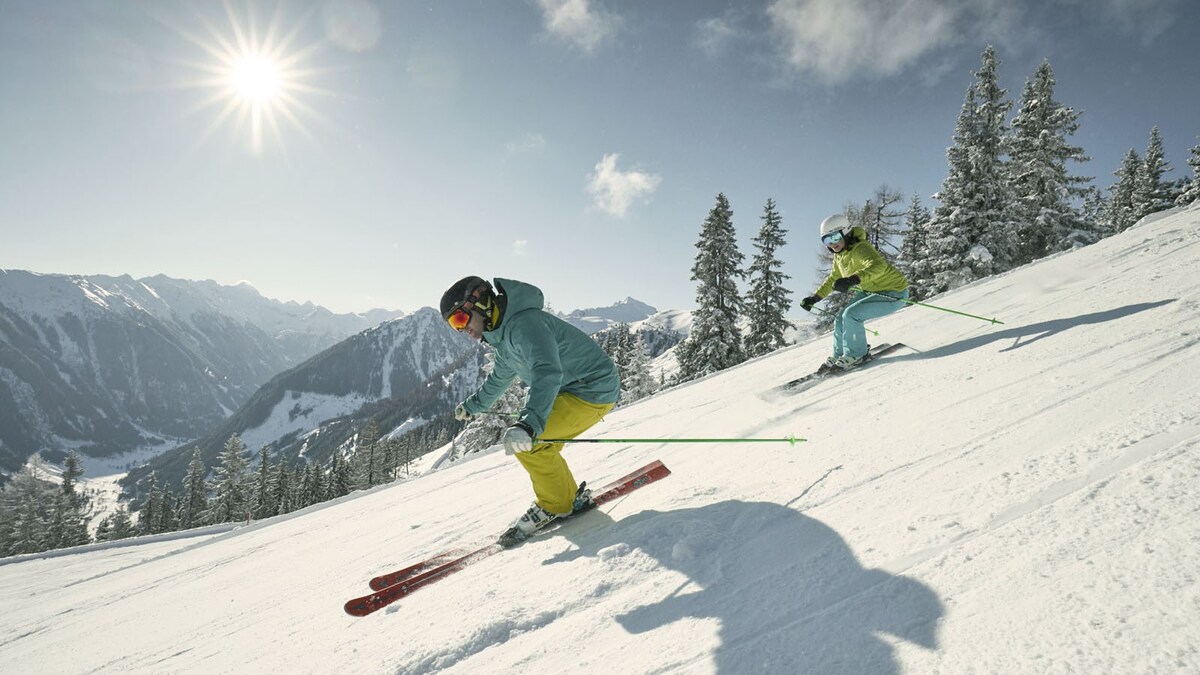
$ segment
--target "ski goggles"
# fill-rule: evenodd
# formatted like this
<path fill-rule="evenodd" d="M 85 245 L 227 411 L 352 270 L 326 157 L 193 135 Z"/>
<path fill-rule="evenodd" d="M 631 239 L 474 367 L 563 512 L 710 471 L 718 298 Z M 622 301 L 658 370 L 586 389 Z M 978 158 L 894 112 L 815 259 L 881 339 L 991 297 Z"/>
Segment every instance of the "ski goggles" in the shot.
<path fill-rule="evenodd" d="M 450 326 L 456 331 L 462 331 L 467 327 L 471 319 L 471 314 L 466 305 L 466 303 L 450 312 L 446 319 Z"/>
<path fill-rule="evenodd" d="M 821 240 L 825 245 L 830 246 L 839 243 L 844 239 L 843 233 L 840 231 L 834 231 L 822 236 Z"/>

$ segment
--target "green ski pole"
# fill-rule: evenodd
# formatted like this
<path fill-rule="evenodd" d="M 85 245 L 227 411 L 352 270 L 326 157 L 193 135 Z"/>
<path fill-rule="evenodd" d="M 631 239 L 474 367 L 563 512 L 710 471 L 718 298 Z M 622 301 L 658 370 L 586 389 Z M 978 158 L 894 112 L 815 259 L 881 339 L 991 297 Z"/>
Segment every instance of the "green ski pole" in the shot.
<path fill-rule="evenodd" d="M 971 318 L 977 319 L 995 324 L 1002 324 L 1005 323 L 994 318 L 987 318 L 955 310 L 915 301 L 902 298 L 898 298 L 888 295 L 864 290 L 859 287 L 854 287 L 853 290 L 876 296 L 888 298 L 894 301 L 900 301 L 910 304 L 938 310 Z"/>
<path fill-rule="evenodd" d="M 786 438 L 656 438 L 634 439 L 603 439 L 595 438 L 551 439 L 542 438 L 536 439 L 536 443 L 618 443 L 622 444 L 697 443 L 771 443 L 786 442 L 793 446 L 800 442 L 806 442 L 806 438 L 798 438 L 792 435 Z"/>

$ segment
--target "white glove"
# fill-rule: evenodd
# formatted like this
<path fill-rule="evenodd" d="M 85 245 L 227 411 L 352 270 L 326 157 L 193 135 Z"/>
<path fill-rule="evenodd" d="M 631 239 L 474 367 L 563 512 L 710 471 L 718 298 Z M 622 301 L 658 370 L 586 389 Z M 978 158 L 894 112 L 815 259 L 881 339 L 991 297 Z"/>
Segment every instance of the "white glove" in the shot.
<path fill-rule="evenodd" d="M 507 429 L 502 438 L 502 442 L 504 446 L 506 454 L 512 455 L 518 452 L 528 452 L 532 449 L 533 443 L 533 439 L 529 429 L 524 423 L 517 423 Z"/>
<path fill-rule="evenodd" d="M 467 411 L 462 403 L 461 403 L 456 406 L 454 412 L 454 416 L 456 420 L 461 421 L 466 421 L 471 418 L 471 414 Z"/>

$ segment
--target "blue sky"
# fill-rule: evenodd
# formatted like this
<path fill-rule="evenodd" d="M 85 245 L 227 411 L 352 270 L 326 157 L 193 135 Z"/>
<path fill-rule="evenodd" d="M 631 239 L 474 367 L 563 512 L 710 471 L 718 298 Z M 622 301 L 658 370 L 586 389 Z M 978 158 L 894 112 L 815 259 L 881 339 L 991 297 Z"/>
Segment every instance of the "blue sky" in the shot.
<path fill-rule="evenodd" d="M 747 264 L 766 199 L 775 199 L 790 240 L 781 254 L 797 301 L 814 287 L 817 223 L 884 184 L 928 198 L 941 184 L 955 119 L 984 45 L 997 46 L 1002 79 L 1013 100 L 1043 58 L 1055 68 L 1058 100 L 1084 111 L 1077 140 L 1093 159 L 1075 170 L 1106 188 L 1127 149 L 1144 150 L 1152 126 L 1160 126 L 1173 177 L 1181 176 L 1200 129 L 1200 70 L 1193 61 L 1200 16 L 1185 0 L 942 1 L 778 0 L 759 2 L 564 0 L 405 2 L 56 2 L 0 0 L 0 267 L 57 273 L 154 275 L 251 283 L 269 298 L 316 302 L 339 312 L 381 307 L 409 310 L 435 303 L 446 286 L 466 274 L 520 278 L 541 286 L 556 310 L 602 305 L 630 296 L 664 309 L 695 307 L 691 267 L 700 226 L 720 191 L 728 197 Z"/>

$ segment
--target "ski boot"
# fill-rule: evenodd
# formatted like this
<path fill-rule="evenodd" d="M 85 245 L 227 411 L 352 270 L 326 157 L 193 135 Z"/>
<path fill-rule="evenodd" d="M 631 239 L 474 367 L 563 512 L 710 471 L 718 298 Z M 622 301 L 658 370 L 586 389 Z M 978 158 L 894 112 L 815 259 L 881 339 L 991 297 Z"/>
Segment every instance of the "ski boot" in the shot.
<path fill-rule="evenodd" d="M 500 535 L 497 542 L 506 548 L 518 545 L 527 539 L 535 532 L 559 517 L 557 514 L 552 514 L 541 507 L 535 502 L 510 528 Z"/>
<path fill-rule="evenodd" d="M 830 356 L 817 370 L 816 375 L 825 375 L 838 369 L 837 363 L 841 357 Z"/>
<path fill-rule="evenodd" d="M 596 505 L 592 497 L 592 490 L 586 487 L 586 481 L 580 483 L 575 496 L 573 506 L 572 515 L 594 508 Z"/>
<path fill-rule="evenodd" d="M 869 351 L 868 353 L 856 358 L 855 357 L 845 356 L 840 357 L 833 365 L 834 368 L 841 371 L 849 370 L 860 366 L 870 359 Z"/>

